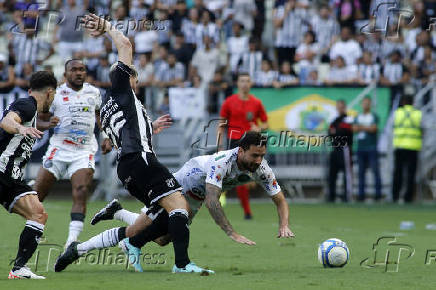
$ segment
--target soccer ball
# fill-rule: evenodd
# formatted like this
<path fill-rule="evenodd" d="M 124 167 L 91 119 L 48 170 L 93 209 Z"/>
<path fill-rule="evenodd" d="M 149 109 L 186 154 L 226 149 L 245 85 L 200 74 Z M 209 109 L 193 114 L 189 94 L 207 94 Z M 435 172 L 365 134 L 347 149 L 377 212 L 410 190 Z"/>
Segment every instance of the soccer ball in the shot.
<path fill-rule="evenodd" d="M 345 242 L 335 238 L 331 238 L 321 243 L 318 249 L 318 259 L 321 264 L 325 267 L 343 267 L 349 261 L 350 255 L 349 250 Z"/>

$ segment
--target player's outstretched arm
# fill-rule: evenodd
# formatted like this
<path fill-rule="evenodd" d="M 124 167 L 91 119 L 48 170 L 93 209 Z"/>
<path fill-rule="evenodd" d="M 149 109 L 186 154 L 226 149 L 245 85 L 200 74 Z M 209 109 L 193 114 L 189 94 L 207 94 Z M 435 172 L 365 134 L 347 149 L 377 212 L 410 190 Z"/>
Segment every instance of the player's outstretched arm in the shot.
<path fill-rule="evenodd" d="M 289 209 L 288 204 L 282 192 L 280 190 L 280 192 L 272 196 L 272 199 L 276 206 L 279 217 L 279 225 L 278 238 L 284 237 L 285 238 L 295 237 L 295 235 L 289 228 Z"/>
<path fill-rule="evenodd" d="M 22 125 L 21 124 L 22 120 L 18 114 L 12 111 L 11 111 L 4 117 L 0 124 L 0 127 L 4 130 L 10 134 L 19 134 L 35 138 L 41 138 L 43 134 L 43 133 L 35 128 L 31 127 L 26 127 Z"/>
<path fill-rule="evenodd" d="M 207 209 L 208 207 L 209 212 L 215 221 L 228 236 L 233 240 L 239 243 L 250 245 L 255 245 L 256 243 L 237 233 L 236 233 L 225 215 L 223 210 L 219 201 L 219 197 L 221 193 L 221 189 L 214 185 L 206 183 L 206 195 L 205 202 Z"/>
<path fill-rule="evenodd" d="M 111 23 L 105 19 L 94 14 L 88 14 L 82 22 L 85 24 L 85 29 L 89 30 L 92 36 L 98 36 L 106 32 L 113 41 L 117 49 L 118 55 L 118 60 L 122 62 L 127 65 L 132 65 L 132 45 L 129 39 L 120 31 L 113 27 Z"/>

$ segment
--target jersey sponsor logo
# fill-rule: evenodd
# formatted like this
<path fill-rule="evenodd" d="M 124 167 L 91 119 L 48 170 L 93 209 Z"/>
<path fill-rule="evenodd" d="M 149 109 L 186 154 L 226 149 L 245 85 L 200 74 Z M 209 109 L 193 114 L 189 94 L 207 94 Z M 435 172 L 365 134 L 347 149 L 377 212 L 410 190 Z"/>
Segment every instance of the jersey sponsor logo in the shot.
<path fill-rule="evenodd" d="M 63 101 L 66 102 L 70 101 L 69 100 L 69 98 L 70 97 L 67 96 L 63 97 Z"/>
<path fill-rule="evenodd" d="M 95 104 L 95 100 L 91 97 L 90 96 L 87 100 L 89 105 L 94 106 Z"/>
<path fill-rule="evenodd" d="M 213 179 L 213 178 L 216 168 L 215 166 L 211 166 L 211 171 L 209 175 L 209 178 L 212 179 Z"/>
<path fill-rule="evenodd" d="M 90 113 L 91 111 L 89 106 L 70 106 L 69 108 L 69 112 L 73 113 L 82 112 L 86 113 Z"/>
<path fill-rule="evenodd" d="M 215 161 L 217 161 L 225 157 L 225 154 L 218 156 L 215 158 Z"/>
<path fill-rule="evenodd" d="M 278 187 L 276 179 L 274 179 L 272 183 L 272 185 L 276 190 Z"/>
<path fill-rule="evenodd" d="M 59 93 L 62 95 L 68 95 L 68 91 L 67 90 L 63 90 Z"/>
<path fill-rule="evenodd" d="M 218 182 L 221 180 L 221 174 L 217 174 L 216 177 L 215 177 Z"/>
<path fill-rule="evenodd" d="M 50 160 L 46 160 L 43 165 L 44 165 L 44 168 L 51 168 L 53 165 L 53 161 L 49 159 Z"/>
<path fill-rule="evenodd" d="M 91 127 L 91 124 L 87 123 L 74 120 L 72 120 L 71 123 L 71 125 L 75 125 L 82 126 Z"/>
<path fill-rule="evenodd" d="M 247 112 L 246 115 L 246 120 L 248 121 L 252 121 L 254 117 L 254 116 L 253 112 Z"/>
<path fill-rule="evenodd" d="M 171 188 L 175 186 L 175 180 L 174 178 L 170 178 L 166 180 L 166 182 L 167 186 Z"/>
<path fill-rule="evenodd" d="M 186 174 L 187 178 L 188 177 L 192 175 L 196 175 L 195 174 L 201 173 L 201 169 L 199 168 L 192 168 L 191 171 Z"/>

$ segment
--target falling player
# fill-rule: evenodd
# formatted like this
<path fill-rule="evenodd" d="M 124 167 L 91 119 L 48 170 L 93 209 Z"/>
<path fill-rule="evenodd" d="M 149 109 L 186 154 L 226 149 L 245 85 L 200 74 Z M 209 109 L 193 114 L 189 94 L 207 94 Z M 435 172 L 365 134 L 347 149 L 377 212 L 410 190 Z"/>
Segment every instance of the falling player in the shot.
<path fill-rule="evenodd" d="M 36 138 L 41 138 L 43 133 L 36 129 L 36 119 L 38 113 L 47 112 L 54 98 L 57 82 L 53 74 L 45 71 L 38 71 L 31 76 L 30 81 L 29 98 L 19 98 L 11 104 L 4 113 L 4 116 L 0 123 L 0 203 L 11 213 L 16 213 L 26 219 L 26 224 L 20 236 L 18 251 L 13 267 L 9 274 L 8 279 L 45 279 L 45 277 L 34 274 L 26 265 L 27 261 L 31 258 L 37 247 L 48 217 L 35 191 L 22 181 L 24 169 L 32 153 L 32 148 Z"/>
<path fill-rule="evenodd" d="M 117 49 L 119 60 L 110 68 L 111 94 L 103 103 L 101 111 L 101 119 L 102 127 L 118 151 L 118 176 L 129 193 L 145 204 L 149 209 L 148 213 L 156 215 L 164 211 L 168 213 L 168 231 L 173 242 L 175 261 L 172 271 L 179 273 L 202 272 L 206 271 L 213 274 L 213 271 L 202 269 L 191 262 L 188 255 L 189 237 L 188 216 L 189 206 L 182 194 L 180 185 L 170 172 L 157 159 L 153 151 L 151 139 L 153 133 L 158 133 L 161 129 L 154 127 L 145 109 L 135 96 L 134 91 L 137 80 L 137 73 L 132 64 L 132 46 L 129 40 L 106 20 L 90 13 L 85 19 L 85 28 L 92 30 L 91 34 L 97 36 L 106 32 L 113 41 Z M 92 249 L 113 246 L 126 237 L 131 237 L 125 226 L 108 230 L 90 239 L 88 243 L 81 243 L 73 242 L 57 260 L 55 266 L 55 272 L 62 271 L 82 254 Z"/>
<path fill-rule="evenodd" d="M 50 143 L 37 176 L 34 188 L 38 193 L 40 201 L 44 201 L 55 181 L 65 177 L 71 180 L 73 205 L 71 211 L 68 237 L 66 241 L 65 248 L 72 242 L 77 240 L 83 229 L 83 224 L 86 212 L 86 204 L 95 168 L 95 162 L 94 157 L 98 147 L 94 132 L 95 122 L 99 123 L 101 100 L 99 89 L 86 82 L 86 68 L 82 60 L 72 59 L 65 63 L 65 75 L 66 82 L 57 88 L 55 98 L 50 108 L 50 113 L 39 115 L 38 128 L 45 129 L 54 128 L 54 133 L 50 139 Z M 103 155 L 111 151 L 112 147 L 108 138 L 102 141 L 101 147 Z"/>
<path fill-rule="evenodd" d="M 289 214 L 288 205 L 271 169 L 263 157 L 266 152 L 266 142 L 259 133 L 250 131 L 245 133 L 238 146 L 234 149 L 220 152 L 215 154 L 196 157 L 190 160 L 178 171 L 174 175 L 177 180 L 183 187 L 184 195 L 190 205 L 191 213 L 191 220 L 196 214 L 204 201 L 210 213 L 216 222 L 231 239 L 239 243 L 250 245 L 254 245 L 254 242 L 236 232 L 226 217 L 219 202 L 219 197 L 222 191 L 228 190 L 238 185 L 254 181 L 263 187 L 276 205 L 279 218 L 278 238 L 284 238 L 295 237 L 288 224 Z M 95 215 L 90 223 L 95 224 L 102 220 L 117 219 L 128 223 L 134 237 L 121 241 L 120 246 L 129 256 L 129 260 L 138 272 L 142 272 L 142 267 L 139 262 L 140 248 L 150 241 L 154 240 L 161 245 L 167 244 L 171 240 L 167 234 L 168 216 L 165 212 L 161 212 L 157 215 L 146 215 L 147 209 L 141 209 L 142 214 L 133 213 L 123 209 L 117 200 L 114 200 Z M 149 224 L 151 219 L 153 223 L 144 230 L 144 225 Z"/>

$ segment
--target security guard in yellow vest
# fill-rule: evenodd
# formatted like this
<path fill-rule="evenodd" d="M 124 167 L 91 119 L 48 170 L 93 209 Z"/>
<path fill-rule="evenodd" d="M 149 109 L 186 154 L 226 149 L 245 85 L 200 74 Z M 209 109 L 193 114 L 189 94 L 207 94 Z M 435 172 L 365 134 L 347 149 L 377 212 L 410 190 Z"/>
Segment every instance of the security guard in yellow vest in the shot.
<path fill-rule="evenodd" d="M 413 97 L 409 95 L 405 95 L 402 99 L 402 106 L 397 109 L 394 114 L 394 135 L 393 139 L 394 153 L 394 174 L 392 192 L 393 201 L 397 202 L 399 199 L 402 186 L 404 168 L 407 170 L 407 186 L 404 198 L 404 202 L 412 202 L 414 189 L 415 180 L 417 165 L 418 153 L 421 149 L 422 145 L 422 125 L 421 127 L 422 112 L 413 107 Z"/>

